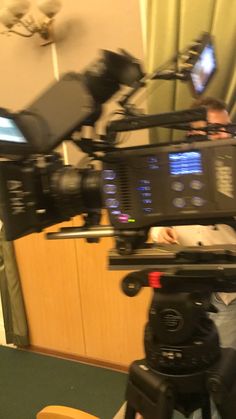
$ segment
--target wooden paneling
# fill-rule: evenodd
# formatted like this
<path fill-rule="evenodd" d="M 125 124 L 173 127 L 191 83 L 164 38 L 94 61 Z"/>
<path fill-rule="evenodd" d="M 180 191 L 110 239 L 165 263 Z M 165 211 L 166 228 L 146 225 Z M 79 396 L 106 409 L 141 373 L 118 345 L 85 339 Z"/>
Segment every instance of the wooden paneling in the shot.
<path fill-rule="evenodd" d="M 81 300 L 83 316 L 85 327 L 85 340 L 86 354 L 90 357 L 101 359 L 124 365 L 128 365 L 132 360 L 143 356 L 143 327 L 147 317 L 147 309 L 149 305 L 150 295 L 150 289 L 142 290 L 138 296 L 131 298 L 124 295 L 120 288 L 120 283 L 126 272 L 124 271 L 117 272 L 111 271 L 107 271 L 106 267 L 107 263 L 107 253 L 113 244 L 111 239 L 101 239 L 100 243 L 96 245 L 92 245 L 78 240 L 76 243 L 79 276 L 81 283 Z"/>
<path fill-rule="evenodd" d="M 41 234 L 33 234 L 15 241 L 15 247 L 21 279 L 29 327 L 31 344 L 37 346 L 67 353 L 72 353 L 84 355 L 84 348 L 83 327 L 78 280 L 77 266 L 74 240 L 46 240 L 43 233 Z M 52 228 L 46 231 L 56 230 L 56 225 Z M 66 227 L 72 223 L 67 223 Z"/>

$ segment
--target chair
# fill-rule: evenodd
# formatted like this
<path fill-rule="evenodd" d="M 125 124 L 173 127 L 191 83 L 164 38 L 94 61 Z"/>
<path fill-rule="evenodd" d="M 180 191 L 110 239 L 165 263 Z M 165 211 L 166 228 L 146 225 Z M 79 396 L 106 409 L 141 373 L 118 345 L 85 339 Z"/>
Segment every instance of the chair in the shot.
<path fill-rule="evenodd" d="M 36 419 L 100 419 L 90 414 L 77 409 L 72 408 L 64 406 L 46 406 L 46 407 L 41 410 L 41 411 L 37 413 Z"/>

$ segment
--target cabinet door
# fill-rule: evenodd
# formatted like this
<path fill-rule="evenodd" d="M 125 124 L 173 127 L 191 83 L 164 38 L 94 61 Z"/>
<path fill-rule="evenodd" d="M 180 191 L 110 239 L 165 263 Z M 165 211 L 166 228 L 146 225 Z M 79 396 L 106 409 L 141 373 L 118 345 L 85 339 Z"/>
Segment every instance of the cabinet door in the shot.
<path fill-rule="evenodd" d="M 120 283 L 125 273 L 124 271 L 108 271 L 107 266 L 108 251 L 113 245 L 113 240 L 108 238 L 102 239 L 96 244 L 88 243 L 83 239 L 46 240 L 45 233 L 33 234 L 15 241 L 15 248 L 20 274 L 30 332 L 31 345 L 51 351 L 56 351 L 71 355 L 75 355 L 127 366 L 132 360 L 143 356 L 143 329 L 146 321 L 150 298 L 150 289 L 143 289 L 138 296 L 131 298 L 124 295 L 121 290 Z M 81 217 L 76 217 L 73 221 L 52 227 L 46 231 L 57 231 L 59 227 L 66 226 L 81 225 Z"/>
<path fill-rule="evenodd" d="M 108 251 L 115 245 L 111 238 L 103 238 L 99 243 L 95 244 L 86 243 L 86 240 L 76 240 L 76 247 L 81 295 L 81 301 L 84 324 L 86 354 L 89 357 L 124 365 L 128 365 L 132 360 L 143 357 L 143 329 L 146 322 L 150 300 L 150 289 L 142 289 L 136 297 L 128 297 L 122 293 L 120 284 L 127 271 L 108 271 Z M 78 225 L 80 221 L 75 218 L 74 224 Z"/>
<path fill-rule="evenodd" d="M 46 240 L 44 232 L 39 234 L 32 234 L 15 241 L 15 248 L 20 274 L 30 333 L 30 341 L 32 345 L 50 350 L 72 354 L 85 355 L 81 307 L 81 298 L 78 280 L 78 274 L 76 257 L 75 240 L 68 239 L 64 240 Z M 54 226 L 46 231 L 55 231 L 62 226 L 72 226 L 71 221 L 58 226 Z"/>

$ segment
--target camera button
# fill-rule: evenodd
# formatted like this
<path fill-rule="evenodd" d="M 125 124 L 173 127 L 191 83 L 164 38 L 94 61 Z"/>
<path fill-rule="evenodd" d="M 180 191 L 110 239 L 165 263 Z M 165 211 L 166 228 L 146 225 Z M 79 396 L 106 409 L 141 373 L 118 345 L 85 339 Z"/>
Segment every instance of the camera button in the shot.
<path fill-rule="evenodd" d="M 186 204 L 186 202 L 184 198 L 183 198 L 177 197 L 179 198 L 175 198 L 173 201 L 173 205 L 178 208 L 183 208 Z"/>

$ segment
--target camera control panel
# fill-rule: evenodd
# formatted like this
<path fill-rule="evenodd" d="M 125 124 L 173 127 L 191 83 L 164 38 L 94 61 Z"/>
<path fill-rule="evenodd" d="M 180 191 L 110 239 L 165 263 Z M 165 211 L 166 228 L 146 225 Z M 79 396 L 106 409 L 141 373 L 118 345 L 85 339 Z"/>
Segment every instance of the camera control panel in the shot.
<path fill-rule="evenodd" d="M 140 148 L 117 151 L 109 155 L 111 161 L 104 164 L 103 177 L 103 187 L 104 203 L 109 212 L 110 218 L 113 225 L 122 229 L 129 225 L 129 228 L 141 228 L 146 226 L 157 225 L 170 220 L 186 220 L 206 218 L 229 217 L 235 215 L 236 204 L 235 181 L 236 148 L 232 140 L 220 140 L 216 142 L 208 141 L 193 145 L 183 143 L 178 145 Z"/>

